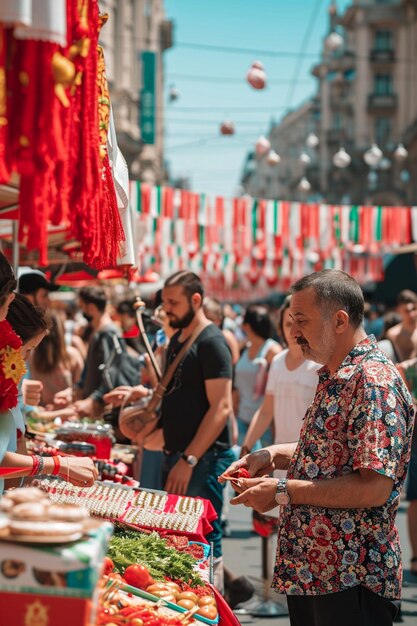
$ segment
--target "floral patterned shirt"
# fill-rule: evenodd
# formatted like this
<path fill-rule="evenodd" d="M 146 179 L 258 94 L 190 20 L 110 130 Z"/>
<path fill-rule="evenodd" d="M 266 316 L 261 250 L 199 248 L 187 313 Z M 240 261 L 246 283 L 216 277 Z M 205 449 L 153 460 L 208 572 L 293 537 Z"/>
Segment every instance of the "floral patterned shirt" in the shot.
<path fill-rule="evenodd" d="M 414 411 L 411 397 L 395 367 L 377 346 L 375 338 L 371 335 L 355 346 L 332 377 L 326 367 L 319 369 L 319 382 L 315 397 L 305 416 L 299 442 L 287 473 L 288 479 L 322 480 L 348 474 L 363 468 L 371 469 L 394 480 L 390 497 L 384 505 L 367 509 L 332 509 L 301 505 L 290 505 L 283 507 L 278 536 L 277 556 L 272 586 L 279 592 L 291 595 L 319 595 L 338 592 L 360 584 L 379 595 L 391 599 L 400 599 L 402 576 L 401 553 L 395 517 L 410 455 Z"/>

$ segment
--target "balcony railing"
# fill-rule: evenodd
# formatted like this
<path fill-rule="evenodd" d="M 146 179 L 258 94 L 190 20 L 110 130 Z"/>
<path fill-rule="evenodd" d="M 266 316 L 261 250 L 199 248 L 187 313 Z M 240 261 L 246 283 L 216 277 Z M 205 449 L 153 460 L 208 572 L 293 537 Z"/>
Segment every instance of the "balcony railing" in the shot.
<path fill-rule="evenodd" d="M 397 108 L 397 94 L 374 94 L 376 93 L 368 95 L 368 110 L 391 110 Z"/>
<path fill-rule="evenodd" d="M 371 62 L 385 63 L 391 63 L 395 61 L 395 49 L 376 49 L 378 48 L 371 50 L 370 57 Z"/>

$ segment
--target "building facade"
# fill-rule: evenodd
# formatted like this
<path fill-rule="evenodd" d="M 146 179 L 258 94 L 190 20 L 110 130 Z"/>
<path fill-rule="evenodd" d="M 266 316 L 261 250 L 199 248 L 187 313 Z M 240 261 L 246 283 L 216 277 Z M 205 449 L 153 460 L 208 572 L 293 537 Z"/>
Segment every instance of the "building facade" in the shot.
<path fill-rule="evenodd" d="M 305 174 L 311 186 L 308 196 L 332 203 L 374 204 L 415 204 L 417 200 L 417 0 L 354 0 L 342 15 L 338 15 L 335 1 L 331 3 L 329 9 L 329 31 L 324 41 L 320 61 L 311 71 L 317 79 L 316 132 L 320 142 L 310 163 L 306 168 Z M 384 152 L 378 163 L 369 165 L 364 161 L 364 154 L 374 143 Z M 352 159 L 347 167 L 337 167 L 332 160 L 342 147 Z M 300 190 L 280 188 L 268 196 L 284 199 L 283 192 L 287 192 L 287 199 L 297 199 Z M 289 161 L 291 171 L 285 171 L 285 178 L 295 180 L 298 175 L 296 164 Z M 341 45 L 331 46 L 328 36 L 333 32 L 341 35 Z M 271 134 L 280 135 L 286 124 L 285 117 Z M 403 143 L 408 154 L 398 148 Z M 282 143 L 283 155 L 286 147 Z"/>
<path fill-rule="evenodd" d="M 127 162 L 131 178 L 154 184 L 160 184 L 166 181 L 166 173 L 164 165 L 163 124 L 164 102 L 164 79 L 163 52 L 172 46 L 172 22 L 166 19 L 163 0 L 99 0 L 100 11 L 109 15 L 108 22 L 103 26 L 100 36 L 100 42 L 103 47 L 112 106 L 119 146 Z"/>

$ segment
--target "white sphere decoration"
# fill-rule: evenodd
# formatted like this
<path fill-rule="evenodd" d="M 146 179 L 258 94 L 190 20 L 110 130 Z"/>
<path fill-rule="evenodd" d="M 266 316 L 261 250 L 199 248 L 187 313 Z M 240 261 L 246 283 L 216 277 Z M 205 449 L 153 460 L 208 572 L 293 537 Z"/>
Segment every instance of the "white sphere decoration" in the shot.
<path fill-rule="evenodd" d="M 303 152 L 300 156 L 299 158 L 300 162 L 304 165 L 309 165 L 311 162 L 311 157 L 305 152 Z"/>
<path fill-rule="evenodd" d="M 364 159 L 367 165 L 374 167 L 378 166 L 383 157 L 382 150 L 374 143 L 369 150 L 364 153 Z"/>
<path fill-rule="evenodd" d="M 328 35 L 325 41 L 325 45 L 326 47 L 329 51 L 335 51 L 337 50 L 343 45 L 344 41 L 343 37 L 338 33 L 334 31 Z"/>
<path fill-rule="evenodd" d="M 386 157 L 383 157 L 379 164 L 379 168 L 382 170 L 389 170 L 392 164 L 390 159 Z"/>
<path fill-rule="evenodd" d="M 260 157 L 265 155 L 271 149 L 271 145 L 269 140 L 264 136 L 260 136 L 256 142 L 255 146 L 256 154 Z"/>
<path fill-rule="evenodd" d="M 408 151 L 402 143 L 400 143 L 394 152 L 394 157 L 396 161 L 400 162 L 406 159 L 408 155 Z"/>
<path fill-rule="evenodd" d="M 256 61 L 252 63 L 252 64 L 247 73 L 246 78 L 249 84 L 255 89 L 261 90 L 265 88 L 266 84 L 266 80 L 267 76 L 263 65 L 260 61 Z"/>
<path fill-rule="evenodd" d="M 319 144 L 319 138 L 314 133 L 310 133 L 307 138 L 306 141 L 307 148 L 308 147 L 312 149 L 316 148 Z"/>
<path fill-rule="evenodd" d="M 275 150 L 271 149 L 268 153 L 266 159 L 267 163 L 271 166 L 275 166 L 278 165 L 281 160 L 281 158 Z"/>
<path fill-rule="evenodd" d="M 351 158 L 350 156 L 346 151 L 344 147 L 341 147 L 338 152 L 336 152 L 333 156 L 333 157 L 332 161 L 335 167 L 343 169 L 349 166 L 351 162 Z"/>
<path fill-rule="evenodd" d="M 302 177 L 298 185 L 298 189 L 303 192 L 307 192 L 311 190 L 311 185 L 307 178 L 306 177 Z"/>

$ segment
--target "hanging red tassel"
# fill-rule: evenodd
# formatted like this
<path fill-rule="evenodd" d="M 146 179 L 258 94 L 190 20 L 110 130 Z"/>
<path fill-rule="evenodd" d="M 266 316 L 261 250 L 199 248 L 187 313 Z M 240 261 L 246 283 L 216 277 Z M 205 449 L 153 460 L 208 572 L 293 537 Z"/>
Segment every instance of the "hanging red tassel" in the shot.
<path fill-rule="evenodd" d="M 6 63 L 7 40 L 11 33 L 6 30 L 2 24 L 0 24 L 0 183 L 7 183 L 10 178 L 10 158 L 9 160 L 10 151 L 8 143 L 9 139 L 7 84 Z"/>

